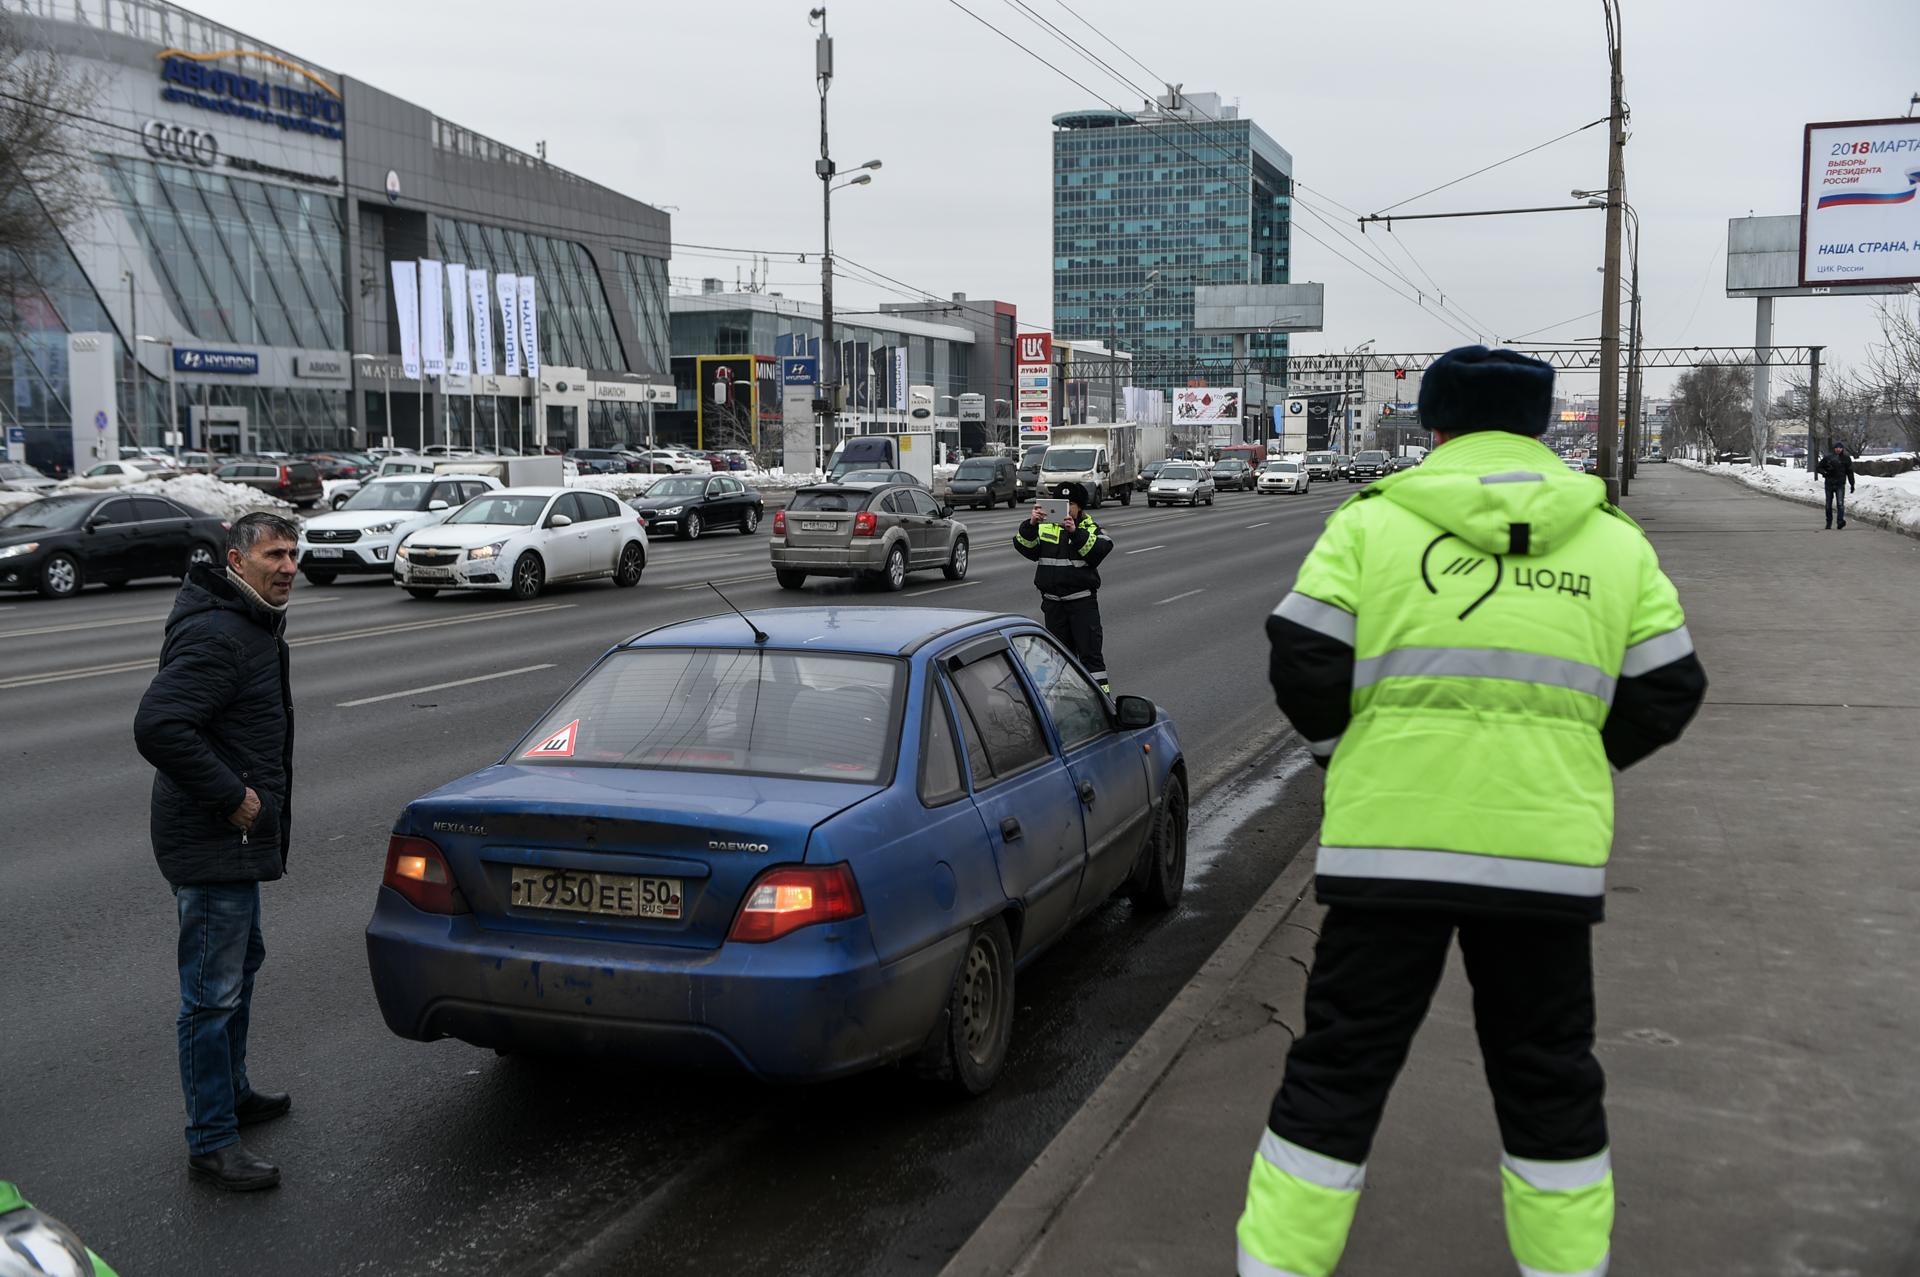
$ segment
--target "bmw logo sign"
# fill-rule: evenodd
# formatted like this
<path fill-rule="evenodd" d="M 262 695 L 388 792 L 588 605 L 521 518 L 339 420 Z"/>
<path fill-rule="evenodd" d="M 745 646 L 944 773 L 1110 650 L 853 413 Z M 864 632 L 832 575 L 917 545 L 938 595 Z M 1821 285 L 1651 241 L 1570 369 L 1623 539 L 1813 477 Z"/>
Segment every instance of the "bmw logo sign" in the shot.
<path fill-rule="evenodd" d="M 400 179 L 397 171 L 390 169 L 386 175 L 385 182 L 385 190 L 390 203 L 398 203 L 401 196 L 401 188 Z"/>

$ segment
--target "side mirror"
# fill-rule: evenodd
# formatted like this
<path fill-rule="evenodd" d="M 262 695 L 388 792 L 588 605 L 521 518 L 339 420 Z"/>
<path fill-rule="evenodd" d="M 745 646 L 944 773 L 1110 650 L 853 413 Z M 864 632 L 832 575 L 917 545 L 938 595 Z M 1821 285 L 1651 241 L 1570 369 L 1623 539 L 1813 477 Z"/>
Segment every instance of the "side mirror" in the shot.
<path fill-rule="evenodd" d="M 1135 695 L 1121 695 L 1115 701 L 1119 724 L 1124 729 L 1134 730 L 1152 726 L 1158 720 L 1158 710 L 1154 702 L 1148 698 Z"/>
<path fill-rule="evenodd" d="M 88 519 L 85 526 L 87 531 L 91 533 L 103 526 L 107 526 L 110 522 L 103 516 L 96 515 Z"/>
<path fill-rule="evenodd" d="M 427 508 L 429 512 L 443 511 L 449 508 L 449 503 L 442 499 L 435 499 L 430 501 Z"/>
<path fill-rule="evenodd" d="M 555 529 L 570 527 L 574 521 L 571 517 L 563 514 L 556 514 L 550 518 L 548 526 Z"/>
<path fill-rule="evenodd" d="M 937 507 L 937 516 L 943 518 L 948 518 L 952 516 L 954 512 L 954 508 L 949 504 L 942 504 Z"/>

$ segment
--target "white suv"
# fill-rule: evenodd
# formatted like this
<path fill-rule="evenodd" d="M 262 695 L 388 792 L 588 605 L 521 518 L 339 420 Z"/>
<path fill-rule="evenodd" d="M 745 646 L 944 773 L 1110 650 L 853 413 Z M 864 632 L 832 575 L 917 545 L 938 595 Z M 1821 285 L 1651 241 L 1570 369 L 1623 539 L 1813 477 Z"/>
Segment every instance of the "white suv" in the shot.
<path fill-rule="evenodd" d="M 307 579 L 317 585 L 329 585 L 340 575 L 392 575 L 397 545 L 413 532 L 439 523 L 469 500 L 500 487 L 499 481 L 483 475 L 392 475 L 368 480 L 334 512 L 312 516 L 302 524 L 298 549 L 301 569 Z"/>
<path fill-rule="evenodd" d="M 644 524 L 637 512 L 605 492 L 561 487 L 520 487 L 495 490 L 470 502 L 442 523 L 410 535 L 396 551 L 395 582 L 416 598 L 430 598 L 443 589 L 505 590 L 520 599 L 534 599 L 549 582 L 611 577 L 617 586 L 637 585 L 648 556 Z"/>

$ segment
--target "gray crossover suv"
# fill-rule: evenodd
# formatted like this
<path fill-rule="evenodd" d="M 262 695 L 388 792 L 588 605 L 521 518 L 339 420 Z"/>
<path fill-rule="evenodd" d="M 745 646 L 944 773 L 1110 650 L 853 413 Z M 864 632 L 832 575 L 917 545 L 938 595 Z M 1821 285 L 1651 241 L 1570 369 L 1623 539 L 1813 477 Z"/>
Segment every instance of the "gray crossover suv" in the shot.
<path fill-rule="evenodd" d="M 825 484 L 798 489 L 787 507 L 774 516 L 769 554 L 780 587 L 799 590 L 808 576 L 870 577 L 889 590 L 901 590 L 910 571 L 940 568 L 951 581 L 966 577 L 970 542 L 966 527 L 924 487 L 892 484 Z"/>

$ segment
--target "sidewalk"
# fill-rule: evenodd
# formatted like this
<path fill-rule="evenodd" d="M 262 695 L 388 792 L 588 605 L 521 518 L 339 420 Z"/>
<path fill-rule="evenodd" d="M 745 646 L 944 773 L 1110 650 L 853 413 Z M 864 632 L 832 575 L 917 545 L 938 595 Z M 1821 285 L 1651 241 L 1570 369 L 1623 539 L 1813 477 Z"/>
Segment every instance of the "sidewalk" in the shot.
<path fill-rule="evenodd" d="M 1621 776 L 1607 921 L 1596 934 L 1600 1056 L 1606 1068 L 1618 1199 L 1614 1272 L 1629 1275 L 1920 1274 L 1920 707 L 1920 543 L 1871 528 L 1825 533 L 1803 508 L 1671 466 L 1639 477 L 1628 509 L 1647 529 L 1680 591 L 1712 689 L 1683 742 Z M 942 1277 L 1008 1274 L 1229 1273 L 1248 1168 L 1300 1009 L 1319 911 L 1310 898 L 1311 850 L 1301 856 L 950 1262 Z M 1456 956 L 1387 1111 L 1341 1277 L 1509 1274 L 1497 1174 L 1499 1142 L 1472 1031 L 1468 988 Z"/>

